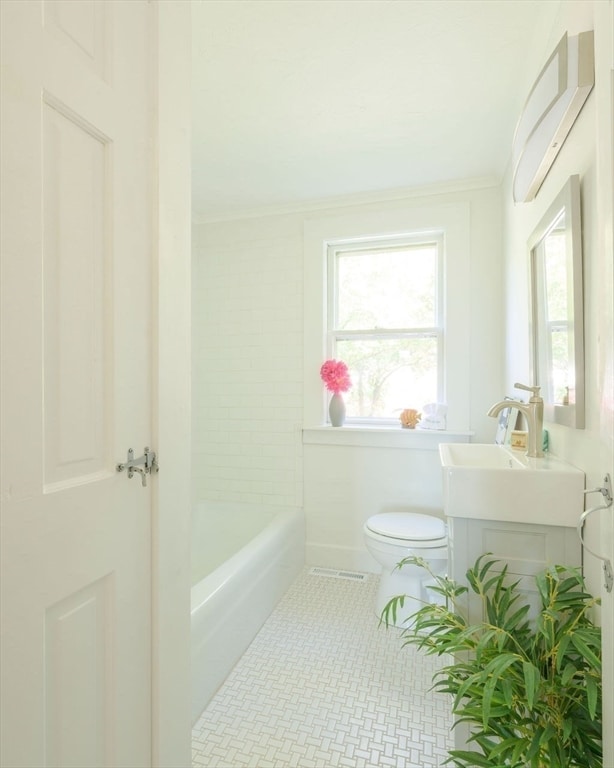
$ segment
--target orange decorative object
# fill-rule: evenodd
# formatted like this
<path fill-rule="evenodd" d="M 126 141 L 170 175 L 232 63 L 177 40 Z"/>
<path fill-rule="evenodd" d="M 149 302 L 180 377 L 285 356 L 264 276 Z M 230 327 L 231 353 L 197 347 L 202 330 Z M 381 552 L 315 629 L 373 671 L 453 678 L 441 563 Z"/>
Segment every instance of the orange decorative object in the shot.
<path fill-rule="evenodd" d="M 404 409 L 400 415 L 400 420 L 403 428 L 408 428 L 412 429 L 416 427 L 421 418 L 421 413 L 414 409 Z"/>

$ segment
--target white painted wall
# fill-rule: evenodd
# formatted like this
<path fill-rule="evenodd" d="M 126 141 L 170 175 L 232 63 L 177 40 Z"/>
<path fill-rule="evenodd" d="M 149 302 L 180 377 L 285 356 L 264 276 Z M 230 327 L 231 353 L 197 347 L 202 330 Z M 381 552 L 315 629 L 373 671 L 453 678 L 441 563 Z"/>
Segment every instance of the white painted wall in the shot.
<path fill-rule="evenodd" d="M 470 330 L 462 374 L 470 370 L 469 425 L 477 441 L 493 441 L 496 423 L 485 415 L 488 406 L 504 394 L 501 373 L 503 369 L 501 204 L 499 188 L 473 188 L 469 182 L 463 191 L 418 194 L 404 201 L 394 200 L 330 208 L 211 223 L 194 219 L 193 324 L 193 497 L 304 506 L 307 521 L 308 557 L 312 563 L 332 565 L 330 557 L 338 557 L 337 567 L 373 567 L 362 542 L 362 524 L 369 515 L 391 506 L 414 506 L 441 509 L 441 473 L 435 444 L 424 448 L 322 445 L 312 441 L 303 447 L 304 402 L 303 381 L 310 376 L 320 388 L 318 370 L 303 370 L 303 231 L 305 220 L 350 213 L 365 214 L 408 206 L 423 207 L 462 202 L 468 206 L 470 225 L 470 289 L 463 298 L 469 308 Z"/>
<path fill-rule="evenodd" d="M 433 466 L 425 472 L 421 461 L 410 467 L 412 451 L 310 445 L 304 451 L 301 434 L 304 417 L 303 381 L 315 372 L 303 370 L 303 233 L 305 221 L 315 216 L 313 209 L 219 222 L 194 221 L 194 388 L 193 497 L 305 506 L 310 543 L 320 542 L 335 534 L 334 546 L 356 548 L 363 517 L 394 497 L 436 509 L 442 500 L 435 453 L 430 456 Z M 612 410 L 607 404 L 607 371 L 611 372 L 611 256 L 600 242 L 604 207 L 595 135 L 611 136 L 611 129 L 596 121 L 597 87 L 587 102 L 534 203 L 512 206 L 510 172 L 500 188 L 469 189 L 453 192 L 416 191 L 409 202 L 417 206 L 462 201 L 470 204 L 471 234 L 471 292 L 465 297 L 470 309 L 470 343 L 467 360 L 471 373 L 469 426 L 478 441 L 492 441 L 494 424 L 484 413 L 493 401 L 513 392 L 513 381 L 529 381 L 527 238 L 570 173 L 580 173 L 582 181 L 585 261 L 587 428 L 581 431 L 550 424 L 551 451 L 586 470 L 588 486 L 599 484 L 612 463 Z M 555 28 L 543 43 L 544 61 L 567 28 L 570 34 L 594 27 L 593 10 L 611 3 L 574 1 L 562 4 Z M 383 196 L 381 201 L 355 205 L 351 199 L 317 211 L 317 217 L 387 210 L 408 202 Z M 389 469 L 398 464 L 407 473 L 399 486 L 389 480 L 382 484 L 382 460 Z M 602 13 L 597 39 L 612 41 L 605 27 L 609 15 Z M 598 568 L 589 563 L 588 573 L 598 587 Z M 345 476 L 345 491 L 340 490 L 339 468 Z"/>
<path fill-rule="evenodd" d="M 432 446 L 418 449 L 385 446 L 325 444 L 310 439 L 303 445 L 301 427 L 304 422 L 303 381 L 315 372 L 303 370 L 303 221 L 316 215 L 311 209 L 233 221 L 210 223 L 194 218 L 194 328 L 193 333 L 194 497 L 305 505 L 309 561 L 342 567 L 370 567 L 372 563 L 362 545 L 362 522 L 375 511 L 410 504 L 433 510 L 442 506 L 438 456 Z M 528 291 L 527 238 L 571 173 L 581 175 L 585 290 L 586 428 L 580 431 L 549 424 L 551 451 L 586 471 L 587 487 L 599 486 L 606 471 L 614 475 L 613 310 L 613 202 L 614 16 L 612 0 L 570 0 L 559 5 L 559 15 L 549 37 L 544 37 L 541 61 L 545 61 L 566 29 L 570 34 L 595 28 L 596 85 L 534 202 L 516 206 L 511 203 L 511 171 L 499 188 L 467 188 L 463 191 L 417 192 L 410 199 L 416 205 L 466 201 L 470 206 L 471 234 L 470 341 L 466 364 L 470 367 L 470 425 L 477 441 L 492 441 L 495 426 L 484 414 L 490 403 L 511 392 L 514 381 L 529 381 Z M 586 570 L 589 589 L 605 598 L 601 618 L 604 628 L 604 712 L 611 722 L 614 707 L 613 598 L 602 590 L 599 563 L 587 557 Z M 317 211 L 317 217 L 384 210 L 400 203 L 391 197 L 359 206 L 349 199 Z M 587 539 L 614 559 L 612 519 L 589 520 Z M 612 729 L 606 730 L 604 765 L 614 764 Z"/>
<path fill-rule="evenodd" d="M 588 488 L 600 485 L 605 473 L 612 471 L 613 426 L 612 379 L 612 253 L 607 251 L 603 240 L 608 214 L 611 223 L 611 207 L 609 213 L 602 197 L 607 191 L 607 179 L 599 179 L 599 171 L 604 172 L 608 162 L 597 152 L 599 91 L 595 87 L 581 112 L 535 200 L 531 203 L 514 205 L 511 200 L 511 170 L 507 174 L 503 185 L 504 229 L 506 344 L 505 378 L 509 385 L 515 380 L 528 380 L 529 360 L 528 309 L 528 266 L 527 240 L 553 199 L 571 174 L 580 174 L 582 205 L 584 276 L 586 410 L 586 429 L 577 430 L 550 423 L 544 425 L 550 431 L 550 451 L 586 471 Z M 571 2 L 563 4 L 548 46 L 553 49 L 566 28 L 571 35 L 594 27 L 593 2 Z M 599 591 L 599 568 L 590 558 L 586 567 L 595 591 Z M 596 76 L 603 75 L 609 80 L 608 73 L 598 71 Z M 588 501 L 597 503 L 600 497 L 591 497 Z M 596 33 L 596 45 L 603 41 Z M 589 538 L 592 527 L 589 520 Z M 611 201 L 611 187 L 608 196 Z"/>
<path fill-rule="evenodd" d="M 505 379 L 508 383 L 528 375 L 527 238 L 569 176 L 580 174 L 583 225 L 586 412 L 586 426 L 583 431 L 546 423 L 552 452 L 585 471 L 587 489 L 600 486 L 606 473 L 614 474 L 614 343 L 613 308 L 614 304 L 613 265 L 613 155 L 612 139 L 614 132 L 614 13 L 612 0 L 579 1 L 563 3 L 545 50 L 551 51 L 565 31 L 572 34 L 591 29 L 595 31 L 595 87 L 578 118 L 535 200 L 528 204 L 514 206 L 511 201 L 511 170 L 503 182 L 505 283 L 504 289 L 506 341 Z M 612 727 L 614 707 L 614 596 L 603 589 L 600 562 L 587 554 L 584 567 L 589 591 L 602 597 L 601 620 L 603 627 L 604 668 L 604 765 L 614 765 L 614 731 Z M 590 546 L 614 562 L 613 507 L 606 512 L 597 513 L 588 519 L 585 536 Z M 599 505 L 603 499 L 598 494 L 587 497 L 586 508 Z"/>

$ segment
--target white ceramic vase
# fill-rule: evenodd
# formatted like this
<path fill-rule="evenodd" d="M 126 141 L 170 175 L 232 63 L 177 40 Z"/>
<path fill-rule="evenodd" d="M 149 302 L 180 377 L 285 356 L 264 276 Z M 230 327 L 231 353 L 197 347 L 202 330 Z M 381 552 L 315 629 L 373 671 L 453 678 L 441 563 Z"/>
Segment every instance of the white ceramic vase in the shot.
<path fill-rule="evenodd" d="M 339 393 L 333 393 L 329 405 L 329 414 L 330 422 L 333 427 L 340 427 L 344 425 L 346 410 L 345 403 L 341 394 Z"/>

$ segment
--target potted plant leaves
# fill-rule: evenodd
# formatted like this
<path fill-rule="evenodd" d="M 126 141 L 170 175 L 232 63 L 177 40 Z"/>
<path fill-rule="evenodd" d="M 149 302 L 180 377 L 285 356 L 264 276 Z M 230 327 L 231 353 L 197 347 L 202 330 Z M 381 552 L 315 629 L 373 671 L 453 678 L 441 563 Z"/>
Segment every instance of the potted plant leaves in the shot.
<path fill-rule="evenodd" d="M 591 609 L 600 602 L 587 592 L 580 571 L 561 566 L 550 567 L 534 578 L 540 601 L 537 615 L 530 615 L 530 607 L 503 565 L 483 554 L 467 573 L 468 587 L 432 573 L 421 558 L 409 558 L 398 565 L 413 562 L 428 570 L 437 599 L 412 614 L 410 626 L 402 631 L 403 644 L 416 645 L 428 654 L 449 655 L 452 662 L 436 673 L 434 689 L 450 694 L 457 721 L 469 724 L 471 733 L 466 749 L 452 749 L 447 763 L 463 768 L 602 768 L 601 711 L 601 634 L 590 618 Z M 482 603 L 483 621 L 470 626 L 457 608 L 460 596 L 471 590 Z M 382 612 L 382 622 L 392 624 L 404 605 L 404 595 L 391 599 Z"/>

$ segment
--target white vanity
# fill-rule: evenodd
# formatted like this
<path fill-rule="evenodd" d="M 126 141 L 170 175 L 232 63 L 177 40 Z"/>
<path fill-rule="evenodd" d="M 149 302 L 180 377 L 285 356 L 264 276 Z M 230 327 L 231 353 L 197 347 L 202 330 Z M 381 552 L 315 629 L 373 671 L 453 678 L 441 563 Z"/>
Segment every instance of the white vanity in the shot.
<path fill-rule="evenodd" d="M 581 545 L 576 529 L 584 504 L 585 475 L 582 471 L 551 456 L 531 458 L 509 448 L 493 444 L 440 444 L 439 449 L 443 472 L 444 511 L 447 517 L 449 550 L 448 573 L 456 582 L 467 584 L 465 573 L 483 553 L 490 553 L 503 566 L 507 565 L 510 580 L 519 582 L 519 591 L 526 593 L 526 603 L 539 607 L 539 597 L 533 577 L 553 564 L 577 567 L 581 565 Z M 483 621 L 482 601 L 470 591 L 463 595 L 457 606 L 471 624 Z M 469 725 L 459 721 L 454 729 L 455 748 L 471 749 Z"/>
<path fill-rule="evenodd" d="M 576 567 L 581 565 L 581 547 L 576 528 L 583 509 L 585 477 L 582 471 L 554 457 L 528 458 L 520 452 L 495 444 L 441 444 L 439 449 L 443 472 L 444 511 L 447 517 L 449 532 L 449 574 L 457 582 L 466 583 L 465 573 L 481 554 L 490 552 L 496 560 L 507 566 L 511 578 L 518 580 L 530 603 L 538 599 L 533 577 L 549 565 L 557 564 Z M 481 603 L 468 594 L 464 608 L 470 622 L 481 620 Z"/>

